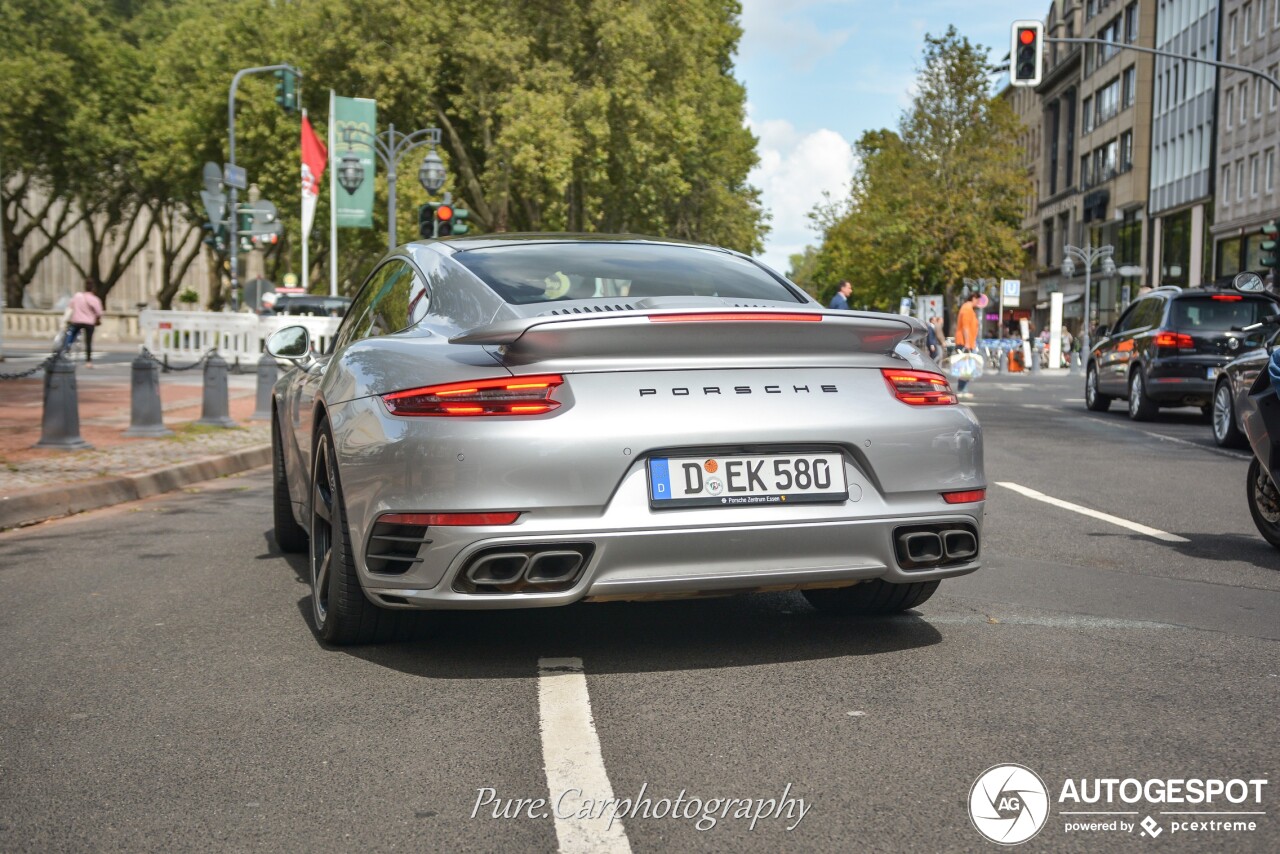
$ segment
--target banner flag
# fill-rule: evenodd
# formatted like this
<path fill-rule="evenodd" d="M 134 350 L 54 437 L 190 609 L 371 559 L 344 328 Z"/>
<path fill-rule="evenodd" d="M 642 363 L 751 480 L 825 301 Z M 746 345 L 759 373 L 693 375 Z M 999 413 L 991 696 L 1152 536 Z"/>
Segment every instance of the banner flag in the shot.
<path fill-rule="evenodd" d="M 332 160 L 330 164 L 340 188 L 332 202 L 335 207 L 338 227 L 372 228 L 376 160 L 373 148 L 363 134 L 348 140 L 344 138 L 344 131 L 350 129 L 362 131 L 368 135 L 376 134 L 376 102 L 371 99 L 334 96 L 334 143 L 329 153 Z M 341 159 L 352 154 L 361 162 L 362 172 L 358 182 L 350 181 L 344 186 L 345 176 L 338 172 Z"/>
<path fill-rule="evenodd" d="M 316 134 L 304 109 L 301 126 L 302 228 L 302 236 L 304 241 L 308 238 L 313 224 L 321 182 L 327 161 L 327 150 Z"/>

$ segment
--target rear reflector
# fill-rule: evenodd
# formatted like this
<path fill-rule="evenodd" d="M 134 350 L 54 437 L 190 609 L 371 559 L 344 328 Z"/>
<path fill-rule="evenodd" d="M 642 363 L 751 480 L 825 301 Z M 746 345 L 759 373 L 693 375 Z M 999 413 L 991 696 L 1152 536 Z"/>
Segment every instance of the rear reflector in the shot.
<path fill-rule="evenodd" d="M 524 377 L 511 377 L 445 384 L 383 394 L 382 399 L 389 412 L 395 415 L 420 417 L 537 415 L 556 409 L 562 404 L 552 398 L 553 391 L 565 381 L 561 375 L 539 375 Z"/>
<path fill-rule="evenodd" d="M 957 403 L 956 395 L 952 392 L 947 379 L 943 375 L 933 372 L 899 369 L 882 369 L 882 373 L 891 391 L 898 400 L 912 406 L 948 405 Z"/>
<path fill-rule="evenodd" d="M 701 313 L 689 313 L 654 315 L 648 315 L 650 322 L 672 322 L 676 323 L 701 322 L 819 322 L 823 319 L 821 315 L 812 313 L 746 312 L 705 312 Z"/>
<path fill-rule="evenodd" d="M 491 525 L 508 525 L 514 523 L 520 514 L 517 510 L 512 512 L 482 513 L 393 513 L 381 515 L 377 520 L 382 523 L 421 526 L 468 526 Z"/>
<path fill-rule="evenodd" d="M 950 504 L 971 503 L 985 500 L 985 489 L 946 492 L 940 493 L 946 503 Z"/>

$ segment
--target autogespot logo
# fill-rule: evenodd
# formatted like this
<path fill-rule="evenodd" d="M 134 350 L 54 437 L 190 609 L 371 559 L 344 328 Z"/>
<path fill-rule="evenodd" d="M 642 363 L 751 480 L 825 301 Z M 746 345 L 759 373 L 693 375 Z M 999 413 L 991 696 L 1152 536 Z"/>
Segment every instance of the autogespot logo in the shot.
<path fill-rule="evenodd" d="M 969 800 L 969 814 L 974 827 L 989 840 L 1004 845 L 1015 845 L 1031 839 L 1042 829 L 1048 817 L 1049 803 L 1047 789 L 1042 779 L 1034 772 L 1024 766 L 1013 764 L 1000 764 L 992 767 L 977 778 L 971 790 Z"/>

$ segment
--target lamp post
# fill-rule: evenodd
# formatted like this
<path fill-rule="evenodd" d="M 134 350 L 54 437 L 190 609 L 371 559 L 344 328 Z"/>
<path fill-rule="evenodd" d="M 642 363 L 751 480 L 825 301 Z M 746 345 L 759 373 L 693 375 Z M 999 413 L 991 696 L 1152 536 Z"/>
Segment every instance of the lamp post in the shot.
<path fill-rule="evenodd" d="M 1089 329 L 1092 273 L 1093 264 L 1101 259 L 1101 272 L 1103 276 L 1111 276 L 1117 271 L 1112 257 L 1115 247 L 1109 244 L 1099 247 L 1087 246 L 1082 248 L 1067 244 L 1064 247 L 1064 256 L 1061 268 L 1064 277 L 1072 277 L 1075 273 L 1075 260 L 1079 260 L 1084 269 L 1085 283 L 1083 302 L 1083 317 L 1081 339 L 1081 349 L 1082 359 L 1087 358 L 1091 346 Z"/>
<path fill-rule="evenodd" d="M 418 178 L 425 190 L 434 195 L 443 187 L 447 175 L 443 163 L 433 148 L 440 143 L 441 131 L 436 127 L 422 129 L 406 134 L 396 131 L 393 124 L 388 124 L 388 130 L 376 135 L 356 128 L 346 128 L 341 131 L 345 142 L 349 147 L 353 141 L 359 141 L 370 146 L 380 158 L 388 173 L 388 235 L 389 249 L 396 248 L 396 188 L 398 163 L 408 152 L 425 145 L 433 146 L 419 168 Z M 351 191 L 364 180 L 363 168 L 353 153 L 341 158 L 338 175 L 339 184 Z"/>

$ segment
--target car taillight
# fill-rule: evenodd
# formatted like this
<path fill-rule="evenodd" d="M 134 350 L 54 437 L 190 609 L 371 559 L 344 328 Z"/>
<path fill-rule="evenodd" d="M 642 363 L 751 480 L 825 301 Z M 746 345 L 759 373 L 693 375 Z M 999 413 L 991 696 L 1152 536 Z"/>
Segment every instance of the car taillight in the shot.
<path fill-rule="evenodd" d="M 975 490 L 953 491 L 940 493 L 947 504 L 971 503 L 985 500 L 985 489 L 979 489 Z"/>
<path fill-rule="evenodd" d="M 1193 337 L 1188 334 L 1162 330 L 1157 332 L 1155 339 L 1155 345 L 1159 348 L 1195 349 L 1195 342 Z"/>
<path fill-rule="evenodd" d="M 390 524 L 424 526 L 459 526 L 508 525 L 514 523 L 520 514 L 517 510 L 512 512 L 462 513 L 389 513 L 378 516 L 378 522 Z"/>
<path fill-rule="evenodd" d="M 924 371 L 897 369 L 882 369 L 882 373 L 891 391 L 898 400 L 913 406 L 957 404 L 957 397 L 951 389 L 948 380 L 941 374 Z"/>
<path fill-rule="evenodd" d="M 740 321 L 763 322 L 822 322 L 822 315 L 814 313 L 750 312 L 702 312 L 656 315 L 648 315 L 650 322 L 736 322 Z"/>
<path fill-rule="evenodd" d="M 513 416 L 544 414 L 559 407 L 562 403 L 552 398 L 553 391 L 565 381 L 561 375 L 538 375 L 523 377 L 511 377 L 444 384 L 383 394 L 382 399 L 390 413 L 400 416 Z"/>

